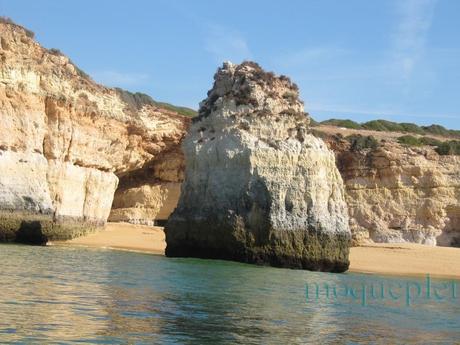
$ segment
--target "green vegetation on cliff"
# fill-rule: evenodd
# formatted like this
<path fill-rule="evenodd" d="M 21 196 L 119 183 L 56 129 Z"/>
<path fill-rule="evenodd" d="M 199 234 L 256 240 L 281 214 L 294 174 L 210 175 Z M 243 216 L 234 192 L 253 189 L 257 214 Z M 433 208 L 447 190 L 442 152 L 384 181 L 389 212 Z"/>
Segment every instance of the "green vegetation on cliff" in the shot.
<path fill-rule="evenodd" d="M 434 146 L 440 146 L 442 143 L 442 141 L 433 138 L 427 137 L 416 137 L 409 135 L 405 135 L 397 138 L 398 142 L 401 144 L 409 146 L 421 146 L 425 145 Z"/>
<path fill-rule="evenodd" d="M 358 123 L 354 121 L 347 119 L 330 119 L 328 120 L 322 121 L 321 124 L 334 126 L 347 128 L 354 129 L 362 129 L 362 126 Z"/>
<path fill-rule="evenodd" d="M 415 124 L 409 123 L 398 123 L 390 121 L 384 120 L 374 120 L 362 124 L 362 128 L 365 129 L 378 131 L 401 132 L 405 132 L 419 134 L 425 134 L 425 131 L 419 126 Z"/>
<path fill-rule="evenodd" d="M 403 145 L 410 146 L 416 146 L 416 147 L 425 145 L 424 141 L 423 143 L 423 138 L 416 137 L 409 135 L 403 135 L 405 136 L 398 137 L 397 142 Z"/>
<path fill-rule="evenodd" d="M 314 118 L 310 116 L 310 127 L 315 127 L 319 125 L 320 125 L 320 123 L 314 119 Z"/>
<path fill-rule="evenodd" d="M 435 149 L 438 154 L 443 155 L 460 155 L 460 141 L 453 140 L 451 141 L 442 142 L 438 147 L 437 145 L 436 149 Z"/>
<path fill-rule="evenodd" d="M 375 137 L 371 136 L 363 136 L 359 134 L 355 134 L 345 137 L 345 138 L 351 145 L 350 147 L 352 151 L 357 151 L 365 149 L 375 149 L 379 146 L 379 142 L 378 141 Z"/>
<path fill-rule="evenodd" d="M 144 105 L 150 105 L 160 107 L 164 109 L 176 112 L 181 115 L 191 117 L 197 116 L 197 112 L 195 110 L 185 107 L 177 106 L 164 102 L 159 102 L 155 101 L 152 97 L 146 94 L 139 92 L 134 93 L 120 88 L 115 88 L 124 102 L 134 109 L 140 109 Z"/>
<path fill-rule="evenodd" d="M 320 122 L 321 124 L 360 130 L 359 129 L 389 132 L 395 132 L 410 133 L 422 135 L 435 135 L 452 138 L 460 138 L 460 130 L 451 130 L 439 125 L 434 124 L 429 126 L 421 126 L 411 123 L 399 123 L 386 120 L 374 120 L 363 123 L 358 123 L 348 119 L 331 119 Z"/>
<path fill-rule="evenodd" d="M 426 145 L 434 146 L 437 153 L 441 155 L 460 155 L 460 141 L 456 140 L 452 140 L 443 142 L 432 138 L 426 137 L 415 137 L 410 135 L 406 135 L 398 138 L 398 143 L 408 146 L 413 146 L 418 147 Z"/>
<path fill-rule="evenodd" d="M 168 110 L 174 111 L 182 115 L 190 117 L 194 117 L 197 115 L 197 111 L 190 108 L 180 106 L 176 106 L 165 102 L 155 102 L 157 106 L 161 107 Z"/>
<path fill-rule="evenodd" d="M 422 127 L 425 131 L 426 133 L 430 133 L 430 134 L 442 136 L 447 137 L 451 137 L 460 138 L 460 130 L 449 130 L 442 126 L 433 124 L 433 125 Z"/>

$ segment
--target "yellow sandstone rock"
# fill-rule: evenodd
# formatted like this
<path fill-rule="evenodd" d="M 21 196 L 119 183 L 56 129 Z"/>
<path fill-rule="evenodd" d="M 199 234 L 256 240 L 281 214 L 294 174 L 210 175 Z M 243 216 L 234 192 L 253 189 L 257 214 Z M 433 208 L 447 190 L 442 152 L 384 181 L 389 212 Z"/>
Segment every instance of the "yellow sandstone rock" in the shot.
<path fill-rule="evenodd" d="M 16 240 L 18 231 L 23 238 L 39 238 L 38 242 L 54 239 L 63 239 L 75 236 L 97 226 L 104 225 L 110 212 L 113 198 L 119 179 L 128 181 L 131 174 L 138 175 L 142 172 L 148 178 L 153 177 L 157 184 L 164 182 L 162 178 L 171 174 L 179 177 L 182 172 L 170 171 L 160 159 L 166 151 L 181 157 L 179 145 L 190 120 L 161 107 L 144 95 L 131 93 L 98 85 L 82 72 L 65 56 L 55 49 L 49 50 L 42 47 L 25 33 L 24 28 L 14 24 L 0 23 L 0 193 L 0 240 Z M 72 229 L 80 227 L 78 231 L 68 231 L 64 229 L 69 223 Z M 157 208 L 161 209 L 166 197 L 161 197 Z"/>

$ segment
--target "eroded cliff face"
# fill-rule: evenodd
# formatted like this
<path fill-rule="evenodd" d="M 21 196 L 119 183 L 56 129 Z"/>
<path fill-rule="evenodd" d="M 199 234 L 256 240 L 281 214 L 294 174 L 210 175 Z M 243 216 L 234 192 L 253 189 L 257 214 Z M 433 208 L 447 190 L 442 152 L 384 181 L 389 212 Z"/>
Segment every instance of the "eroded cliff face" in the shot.
<path fill-rule="evenodd" d="M 178 205 L 166 225 L 166 255 L 229 259 L 238 261 L 264 263 L 278 266 L 330 271 L 343 271 L 347 269 L 350 234 L 342 180 L 336 167 L 333 152 L 328 149 L 323 141 L 307 133 L 309 120 L 298 97 L 298 89 L 288 78 L 275 76 L 262 70 L 257 64 L 247 62 L 240 65 L 226 63 L 216 73 L 214 86 L 208 93 L 208 98 L 202 102 L 199 113 L 183 142 L 186 167 L 185 179 Z"/>
<path fill-rule="evenodd" d="M 179 145 L 174 145 L 171 150 L 166 151 L 158 156 L 150 163 L 148 168 L 135 171 L 127 175 L 120 178 L 120 186 L 115 193 L 112 209 L 109 217 L 109 221 L 127 221 L 131 223 L 149 225 L 162 225 L 168 218 L 176 206 L 179 199 L 181 184 L 184 178 L 184 174 L 185 166 L 184 157 Z"/>
<path fill-rule="evenodd" d="M 136 95 L 100 86 L 87 77 L 66 57 L 56 50 L 47 50 L 30 38 L 22 27 L 12 24 L 0 23 L 0 109 L 1 113 L 0 162 L 0 240 L 18 240 L 37 237 L 39 242 L 54 239 L 71 238 L 104 224 L 110 212 L 113 198 L 119 179 L 128 180 L 130 175 L 143 171 L 145 175 L 158 171 L 154 180 L 158 185 L 162 183 L 161 163 L 157 160 L 163 153 L 177 150 L 188 123 L 187 119 L 173 112 L 160 108 Z"/>
<path fill-rule="evenodd" d="M 453 246 L 460 246 L 460 156 L 440 156 L 431 147 L 407 147 L 391 141 L 382 142 L 377 149 L 351 150 L 349 146 L 342 141 L 342 145 L 332 144 L 337 155 L 337 163 L 345 184 L 346 198 L 350 216 L 350 225 L 355 243 L 360 244 L 368 241 L 381 242 L 412 242 L 430 245 Z"/>

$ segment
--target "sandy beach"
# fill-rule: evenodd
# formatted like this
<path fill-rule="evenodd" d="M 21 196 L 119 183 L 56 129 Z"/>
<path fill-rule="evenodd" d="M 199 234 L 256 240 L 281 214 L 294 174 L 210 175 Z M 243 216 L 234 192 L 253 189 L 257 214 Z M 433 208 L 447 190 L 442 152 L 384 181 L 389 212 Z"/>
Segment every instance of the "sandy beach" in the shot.
<path fill-rule="evenodd" d="M 125 250 L 158 254 L 163 254 L 166 246 L 164 231 L 162 227 L 153 227 L 142 225 L 136 225 L 122 222 L 118 223 L 107 223 L 105 229 L 92 234 L 67 241 L 60 241 L 49 243 L 51 245 L 65 245 L 91 247 L 111 249 Z"/>
<path fill-rule="evenodd" d="M 441 277 L 460 278 L 460 248 L 432 246 L 410 243 L 381 243 L 351 248 L 350 257 L 350 271 L 368 273 L 375 273 L 397 275 L 424 275 L 429 274 L 435 277 Z"/>
<path fill-rule="evenodd" d="M 350 257 L 350 267 L 349 271 L 354 272 L 387 274 L 394 275 L 413 275 L 420 276 L 428 274 L 435 277 L 441 277 L 460 278 L 460 248 L 442 247 L 434 247 L 409 243 L 396 243 L 394 244 L 372 244 L 351 248 Z M 135 225 L 127 223 L 108 223 L 105 229 L 93 234 L 67 241 L 50 243 L 54 245 L 60 245 L 83 246 L 135 251 L 159 254 L 163 254 L 166 245 L 164 232 L 162 227 L 152 227 L 141 225 Z"/>

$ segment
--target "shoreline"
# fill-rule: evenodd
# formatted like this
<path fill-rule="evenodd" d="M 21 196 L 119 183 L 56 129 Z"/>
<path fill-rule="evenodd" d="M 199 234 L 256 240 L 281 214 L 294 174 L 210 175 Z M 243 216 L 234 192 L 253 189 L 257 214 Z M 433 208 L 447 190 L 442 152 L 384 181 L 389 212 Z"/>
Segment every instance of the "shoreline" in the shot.
<path fill-rule="evenodd" d="M 350 248 L 350 269 L 346 272 L 357 273 L 412 277 L 424 277 L 428 275 L 435 278 L 441 278 L 460 279 L 460 266 L 454 264 L 460 262 L 460 248 L 431 246 L 411 243 L 374 243 Z M 57 241 L 47 244 L 54 246 L 69 246 L 120 250 L 148 254 L 163 255 L 166 245 L 164 232 L 162 227 L 154 227 L 143 225 L 136 225 L 128 223 L 115 223 L 109 222 L 103 230 L 81 237 L 66 241 Z"/>
<path fill-rule="evenodd" d="M 162 227 L 154 227 L 143 225 L 138 225 L 120 222 L 108 222 L 103 230 L 70 240 L 64 241 L 53 241 L 46 244 L 53 246 L 69 246 L 120 250 L 143 253 L 163 255 L 166 245 L 164 232 Z"/>

